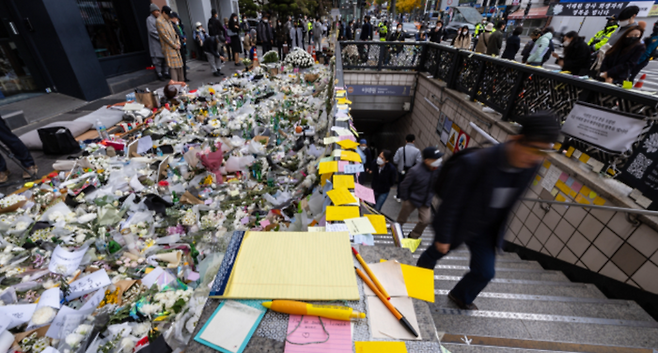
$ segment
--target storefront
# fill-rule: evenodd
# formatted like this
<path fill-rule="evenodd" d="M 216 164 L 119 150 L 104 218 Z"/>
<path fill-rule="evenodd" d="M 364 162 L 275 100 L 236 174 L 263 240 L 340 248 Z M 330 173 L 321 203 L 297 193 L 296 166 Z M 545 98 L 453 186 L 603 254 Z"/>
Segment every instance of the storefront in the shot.
<path fill-rule="evenodd" d="M 524 7 L 514 12 L 508 16 L 508 20 L 515 20 L 515 26 L 523 26 L 523 35 L 529 35 L 529 32 L 533 29 L 539 28 L 539 29 L 543 28 L 546 24 L 548 20 L 547 11 L 548 13 L 549 6 L 543 6 L 539 7 L 531 7 L 526 16 L 525 13 L 526 9 Z"/>
<path fill-rule="evenodd" d="M 150 0 L 4 0 L 0 2 L 0 18 L 2 22 L 0 29 L 0 90 L 4 96 L 28 92 L 51 90 L 89 101 L 111 94 L 106 78 L 143 69 L 150 65 L 146 32 L 146 19 Z"/>

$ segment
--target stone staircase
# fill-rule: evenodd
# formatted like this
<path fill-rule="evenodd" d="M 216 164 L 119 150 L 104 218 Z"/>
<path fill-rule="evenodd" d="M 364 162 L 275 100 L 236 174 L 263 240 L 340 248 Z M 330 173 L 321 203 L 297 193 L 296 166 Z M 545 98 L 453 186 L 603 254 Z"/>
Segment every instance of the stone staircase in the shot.
<path fill-rule="evenodd" d="M 658 323 L 634 301 L 609 299 L 593 284 L 571 282 L 562 272 L 546 270 L 537 262 L 522 260 L 516 253 L 505 253 L 498 255 L 496 263 L 496 276 L 475 301 L 480 310 L 476 311 L 460 310 L 448 300 L 447 294 L 468 270 L 470 253 L 463 247 L 455 250 L 439 261 L 435 269 L 435 303 L 429 303 L 435 324 L 443 346 L 453 353 L 471 352 L 484 353 L 594 352 L 599 353 L 658 353 Z M 429 226 L 423 234 L 421 244 L 413 255 L 416 259 L 432 243 L 433 235 Z M 375 246 L 393 246 L 391 234 L 375 236 Z M 406 224 L 401 227 L 406 235 L 410 232 L 415 224 Z"/>

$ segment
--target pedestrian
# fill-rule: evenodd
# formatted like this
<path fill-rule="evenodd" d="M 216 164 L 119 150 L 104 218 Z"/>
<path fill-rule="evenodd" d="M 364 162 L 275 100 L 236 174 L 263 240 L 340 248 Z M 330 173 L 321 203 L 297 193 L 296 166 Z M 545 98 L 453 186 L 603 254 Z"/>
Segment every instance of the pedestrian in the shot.
<path fill-rule="evenodd" d="M 451 45 L 458 49 L 469 50 L 470 50 L 471 44 L 471 37 L 469 33 L 469 30 L 467 26 L 463 26 L 459 31 L 457 35 L 453 38 Z"/>
<path fill-rule="evenodd" d="M 207 28 L 208 26 L 208 35 L 211 36 L 215 36 L 219 34 L 221 30 L 222 25 L 220 20 L 218 18 L 218 14 L 216 9 L 212 9 L 211 12 L 211 17 L 209 18 Z"/>
<path fill-rule="evenodd" d="M 183 70 L 184 82 L 188 82 L 190 81 L 187 77 L 187 70 L 186 59 L 187 55 L 186 36 L 184 30 L 184 25 L 182 24 L 178 15 L 176 12 L 172 12 L 171 17 L 172 24 L 176 33 L 181 44 L 180 53 L 182 59 L 183 65 Z"/>
<path fill-rule="evenodd" d="M 368 41 L 372 40 L 372 31 L 373 33 L 372 27 L 370 23 L 370 16 L 365 16 L 363 26 L 362 25 L 359 41 Z M 368 57 L 369 46 L 364 45 L 360 44 L 358 45 L 360 56 L 361 56 L 361 60 L 366 61 Z"/>
<path fill-rule="evenodd" d="M 165 78 L 169 78 L 169 70 L 165 60 L 156 24 L 157 19 L 160 15 L 160 10 L 158 6 L 154 4 L 150 4 L 150 10 L 151 14 L 147 17 L 147 25 L 149 49 L 152 62 L 158 79 L 162 82 Z"/>
<path fill-rule="evenodd" d="M 298 47 L 303 49 L 303 43 L 304 33 L 302 24 L 301 20 L 297 20 L 294 26 L 291 27 L 290 35 L 291 41 L 291 47 L 290 49 L 296 48 Z"/>
<path fill-rule="evenodd" d="M 562 71 L 567 71 L 574 75 L 583 76 L 588 74 L 589 68 L 589 62 L 591 54 L 589 45 L 585 42 L 583 37 L 580 37 L 576 31 L 571 31 L 566 33 L 563 39 L 563 56 L 560 56 L 556 53 L 551 54 L 557 59 L 557 64 L 561 66 Z"/>
<path fill-rule="evenodd" d="M 553 32 L 553 27 L 547 27 L 543 32 L 542 36 L 537 39 L 532 49 L 528 58 L 528 64 L 537 66 L 541 66 L 547 60 L 543 60 L 547 54 L 550 58 L 552 44 Z"/>
<path fill-rule="evenodd" d="M 431 146 L 426 148 L 422 152 L 422 162 L 417 164 L 409 170 L 403 181 L 399 186 L 398 192 L 402 201 L 402 206 L 397 221 L 401 225 L 405 223 L 412 212 L 417 209 L 418 210 L 419 220 L 415 227 L 409 234 L 409 238 L 416 239 L 420 238 L 426 227 L 430 224 L 432 215 L 431 207 L 434 196 L 434 185 L 439 172 L 438 168 L 442 161 L 442 153 L 435 147 Z"/>
<path fill-rule="evenodd" d="M 638 24 L 635 20 L 640 10 L 638 6 L 632 5 L 626 7 L 622 9 L 617 18 L 619 25 L 618 31 L 611 35 L 607 43 L 611 46 L 614 46 L 618 40 L 622 38 L 628 29 L 638 26 Z"/>
<path fill-rule="evenodd" d="M 541 30 L 539 29 L 533 29 L 531 33 L 530 34 L 530 39 L 526 44 L 522 52 L 522 63 L 527 63 L 528 57 L 529 57 L 531 52 L 534 47 L 536 40 L 538 40 L 541 35 Z"/>
<path fill-rule="evenodd" d="M 270 14 L 266 14 L 259 23 L 258 26 L 258 32 L 257 34 L 261 41 L 262 50 L 263 54 L 271 50 L 274 43 L 274 36 L 272 28 L 270 22 L 269 23 L 270 18 Z"/>
<path fill-rule="evenodd" d="M 607 51 L 600 70 L 601 72 L 600 77 L 608 83 L 621 84 L 629 78 L 634 68 L 642 55 L 646 50 L 645 46 L 640 40 L 643 34 L 643 29 L 639 26 L 628 28 L 621 38 Z"/>
<path fill-rule="evenodd" d="M 194 37 L 193 37 L 195 42 L 197 54 L 197 58 L 200 60 L 204 60 L 201 58 L 205 57 L 205 53 L 202 46 L 203 41 L 207 35 L 206 31 L 203 27 L 201 22 L 196 22 L 195 27 L 196 25 L 196 28 L 194 32 Z"/>
<path fill-rule="evenodd" d="M 284 24 L 282 24 L 281 20 L 277 18 L 277 24 L 275 30 L 275 42 L 277 47 L 280 60 L 284 60 L 285 54 L 287 54 L 287 50 L 284 50 L 284 44 L 287 48 L 289 35 L 289 31 Z"/>
<path fill-rule="evenodd" d="M 404 34 L 402 30 L 402 24 L 398 23 L 396 27 L 390 32 L 385 41 L 391 42 L 400 41 L 404 41 Z M 403 51 L 402 45 L 398 44 L 399 45 L 386 45 L 386 51 L 385 64 L 388 65 L 392 56 L 392 55 L 396 55 Z"/>
<path fill-rule="evenodd" d="M 511 60 L 515 60 L 515 57 L 518 52 L 520 48 L 520 36 L 523 30 L 522 26 L 517 26 L 512 33 L 512 34 L 506 41 L 506 46 L 501 58 Z"/>
<path fill-rule="evenodd" d="M 235 66 L 240 66 L 239 57 L 239 53 L 242 51 L 239 34 L 240 28 L 237 14 L 232 13 L 230 19 L 227 24 L 227 35 L 230 36 L 230 42 L 234 60 Z M 228 53 L 230 58 L 231 53 Z M 228 40 L 226 44 L 229 44 Z M 256 40 L 252 38 L 254 41 Z"/>
<path fill-rule="evenodd" d="M 479 36 L 475 49 L 475 52 L 480 53 L 486 53 L 487 51 L 488 43 L 491 37 L 494 27 L 493 23 L 488 23 L 485 28 L 483 33 Z"/>
<path fill-rule="evenodd" d="M 496 26 L 496 30 L 491 34 L 490 39 L 486 42 L 487 46 L 486 55 L 493 55 L 498 56 L 502 47 L 504 36 L 504 32 L 506 25 L 505 21 L 500 21 Z"/>
<path fill-rule="evenodd" d="M 313 21 L 312 19 L 308 19 L 305 17 L 307 29 L 308 31 L 308 44 L 309 46 L 312 44 L 313 34 Z"/>
<path fill-rule="evenodd" d="M 487 22 L 485 17 L 483 17 L 480 23 L 476 24 L 474 32 L 473 48 L 475 49 L 479 40 L 479 39 L 484 32 Z"/>
<path fill-rule="evenodd" d="M 223 63 L 226 59 L 223 55 L 223 51 L 225 38 L 221 35 L 217 35 L 215 36 L 207 36 L 203 42 L 203 47 L 205 55 L 211 67 L 212 72 L 214 76 L 219 77 L 217 76 L 225 75 L 220 71 Z"/>
<path fill-rule="evenodd" d="M 350 20 L 348 24 L 345 29 L 345 40 L 352 41 L 354 40 L 354 20 Z"/>
<path fill-rule="evenodd" d="M 443 30 L 443 22 L 439 20 L 434 28 L 430 33 L 429 40 L 432 42 L 436 43 L 440 43 L 442 39 L 444 33 Z"/>
<path fill-rule="evenodd" d="M 598 50 L 609 41 L 610 37 L 614 34 L 619 27 L 617 23 L 616 15 L 614 15 L 606 18 L 607 20 L 605 27 L 600 31 L 593 36 L 588 43 L 592 52 L 594 52 Z"/>
<path fill-rule="evenodd" d="M 237 32 L 229 30 L 228 23 L 228 18 L 223 18 L 223 22 L 221 22 L 221 27 L 225 35 L 224 46 L 226 52 L 228 57 L 232 57 L 233 49 L 233 44 L 231 38 L 232 37 L 236 34 L 237 34 L 239 38 L 239 31 Z M 242 49 L 240 45 L 240 50 L 235 53 L 239 53 L 243 50 Z M 239 29 L 239 24 L 238 27 Z"/>
<path fill-rule="evenodd" d="M 396 201 L 401 202 L 400 195 L 400 185 L 403 181 L 407 172 L 415 165 L 418 164 L 422 161 L 422 155 L 420 150 L 414 145 L 416 135 L 410 134 L 405 137 L 406 144 L 398 149 L 394 155 L 393 162 L 397 167 L 398 173 L 398 187 L 397 196 L 394 197 Z"/>
<path fill-rule="evenodd" d="M 313 39 L 315 43 L 315 50 L 319 52 L 323 51 L 322 50 L 322 39 L 323 33 L 322 22 L 321 22 L 319 17 L 316 17 L 316 19 L 313 25 Z"/>
<path fill-rule="evenodd" d="M 254 53 L 257 51 L 257 32 L 255 28 L 251 28 L 250 32 L 245 35 L 244 40 L 244 46 L 247 50 L 248 54 L 247 56 L 249 60 L 253 61 L 254 57 Z"/>
<path fill-rule="evenodd" d="M 365 182 L 365 176 L 369 171 L 370 166 L 373 162 L 373 158 L 374 156 L 371 149 L 368 146 L 366 139 L 360 139 L 359 142 L 358 152 L 362 157 L 362 161 L 364 168 L 365 173 L 360 173 L 359 175 L 358 182 L 363 185 Z"/>
<path fill-rule="evenodd" d="M 540 112 L 517 120 L 523 125 L 519 134 L 510 138 L 504 143 L 489 148 L 471 151 L 445 163 L 439 177 L 440 182 L 435 189 L 441 199 L 441 203 L 432 224 L 435 234 L 434 243 L 424 251 L 417 262 L 417 266 L 434 270 L 437 261 L 454 249 L 465 242 L 471 254 L 469 266 L 470 270 L 447 295 L 460 309 L 471 310 L 478 310 L 473 301 L 494 277 L 496 249 L 502 247 L 509 214 L 514 205 L 523 194 L 535 175 L 547 152 L 552 150 L 553 143 L 557 140 L 560 130 L 557 118 L 550 113 Z"/>
<path fill-rule="evenodd" d="M 172 11 L 169 6 L 163 6 L 161 14 L 157 19 L 156 26 L 162 47 L 162 51 L 169 69 L 172 81 L 184 82 L 183 63 L 180 52 L 181 44 L 171 21 L 171 15 Z"/>
<path fill-rule="evenodd" d="M 395 185 L 397 172 L 394 165 L 391 163 L 392 151 L 384 149 L 368 168 L 368 173 L 372 175 L 372 181 L 371 185 L 374 192 L 376 203 L 374 208 L 380 212 L 390 192 L 391 187 Z"/>
<path fill-rule="evenodd" d="M 632 70 L 629 80 L 634 81 L 636 76 L 642 69 L 648 65 L 649 61 L 653 58 L 658 58 L 658 53 L 655 52 L 658 47 L 658 22 L 654 23 L 652 34 L 649 38 L 645 38 L 644 43 L 646 49 L 638 61 L 638 63 Z"/>
<path fill-rule="evenodd" d="M 23 179 L 29 179 L 38 173 L 38 168 L 28 149 L 25 145 L 11 130 L 7 125 L 4 119 L 0 115 L 0 141 L 12 152 L 14 157 L 19 160 L 22 165 L 28 171 L 24 171 L 22 175 Z M 10 174 L 9 170 L 7 168 L 6 162 L 1 153 L 0 155 L 0 184 L 7 182 Z"/>
<path fill-rule="evenodd" d="M 242 39 L 250 32 L 251 28 L 247 18 L 246 14 L 243 14 L 242 19 L 240 23 L 240 30 L 242 35 Z M 248 52 L 249 48 L 243 46 L 242 51 L 244 56 L 248 58 Z"/>

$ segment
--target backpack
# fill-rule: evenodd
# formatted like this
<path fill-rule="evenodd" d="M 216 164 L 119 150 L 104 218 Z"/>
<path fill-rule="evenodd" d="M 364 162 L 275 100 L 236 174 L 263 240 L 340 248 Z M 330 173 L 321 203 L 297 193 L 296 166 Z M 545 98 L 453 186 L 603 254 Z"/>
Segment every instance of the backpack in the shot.
<path fill-rule="evenodd" d="M 79 143 L 73 137 L 69 129 L 64 127 L 50 127 L 46 128 L 37 129 L 41 142 L 42 140 L 44 154 L 49 155 L 63 155 L 77 153 L 81 151 Z"/>
<path fill-rule="evenodd" d="M 454 154 L 446 161 L 442 163 L 441 169 L 437 178 L 435 182 L 434 189 L 435 194 L 441 199 L 443 199 L 446 191 L 449 186 L 447 182 L 454 167 L 456 165 L 463 161 L 463 156 L 469 155 L 482 149 L 481 148 L 475 147 L 470 147 L 465 149 L 461 150 Z"/>

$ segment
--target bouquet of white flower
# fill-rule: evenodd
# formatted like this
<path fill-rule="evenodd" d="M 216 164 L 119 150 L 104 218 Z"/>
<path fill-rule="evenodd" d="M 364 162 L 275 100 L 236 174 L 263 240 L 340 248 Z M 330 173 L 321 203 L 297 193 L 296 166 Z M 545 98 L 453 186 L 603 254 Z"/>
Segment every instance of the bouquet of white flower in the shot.
<path fill-rule="evenodd" d="M 305 68 L 311 67 L 314 63 L 313 57 L 309 53 L 304 50 L 300 48 L 295 48 L 285 59 L 284 63 L 287 65 L 292 65 L 296 67 Z"/>

